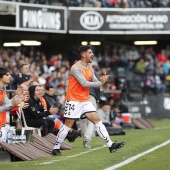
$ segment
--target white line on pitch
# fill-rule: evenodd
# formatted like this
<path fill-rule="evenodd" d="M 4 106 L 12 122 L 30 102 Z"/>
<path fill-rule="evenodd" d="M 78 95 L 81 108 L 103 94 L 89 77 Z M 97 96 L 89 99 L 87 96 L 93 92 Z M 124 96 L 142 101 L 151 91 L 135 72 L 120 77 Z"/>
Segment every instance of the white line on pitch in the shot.
<path fill-rule="evenodd" d="M 154 130 L 158 130 L 170 128 L 170 124 L 169 126 L 165 126 L 160 128 L 154 128 Z"/>
<path fill-rule="evenodd" d="M 106 147 L 106 145 L 101 146 L 103 147 L 98 147 L 91 149 L 88 150 L 84 152 L 81 152 L 78 154 L 68 156 L 67 155 L 65 159 L 61 159 L 63 160 L 67 160 L 66 159 L 72 158 L 85 154 L 87 154 L 96 150 L 98 150 Z M 60 160 L 51 160 L 51 161 L 34 164 L 36 165 L 40 165 L 49 164 L 53 164 L 51 163 L 62 161 Z"/>
<path fill-rule="evenodd" d="M 114 170 L 125 165 L 130 163 L 143 156 L 156 150 L 156 149 L 160 149 L 158 148 L 168 145 L 170 142 L 170 140 L 169 140 L 165 142 L 150 149 L 144 152 L 130 158 L 129 158 L 126 160 L 122 162 L 112 166 L 105 169 L 103 170 Z"/>

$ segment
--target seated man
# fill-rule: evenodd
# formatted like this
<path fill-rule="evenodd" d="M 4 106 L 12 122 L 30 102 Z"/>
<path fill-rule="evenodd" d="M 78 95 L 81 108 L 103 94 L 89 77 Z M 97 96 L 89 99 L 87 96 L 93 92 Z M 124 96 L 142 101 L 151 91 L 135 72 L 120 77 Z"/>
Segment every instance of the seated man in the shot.
<path fill-rule="evenodd" d="M 55 130 L 59 130 L 62 126 L 63 125 L 61 121 L 59 120 L 60 116 L 56 115 L 57 114 L 59 109 L 54 107 L 56 110 L 56 114 L 47 116 L 51 119 L 52 118 L 53 119 L 55 123 L 54 128 Z M 44 109 L 48 110 L 47 105 L 49 105 L 49 107 L 54 106 L 52 105 L 50 106 L 48 102 L 49 101 L 46 101 L 44 97 L 45 91 L 44 86 L 42 85 L 40 85 L 40 96 L 41 94 L 40 100 Z"/>
<path fill-rule="evenodd" d="M 110 120 L 109 116 L 110 114 L 110 108 L 111 110 L 110 106 L 105 103 L 102 103 L 98 109 L 97 111 L 99 116 L 102 121 L 102 122 L 106 127 L 111 126 L 112 126 Z"/>
<path fill-rule="evenodd" d="M 55 88 L 51 86 L 47 86 L 46 89 L 46 91 L 44 97 L 46 100 L 47 102 L 48 100 L 47 105 L 48 110 L 52 105 L 57 108 L 60 109 L 65 101 L 65 99 L 58 100 L 57 95 L 53 94 L 55 93 L 54 89 Z"/>
<path fill-rule="evenodd" d="M 54 131 L 54 121 L 51 119 L 46 119 L 47 116 L 51 114 L 56 114 L 56 108 L 55 110 L 52 106 L 49 110 L 49 111 L 44 109 L 40 101 L 41 94 L 40 87 L 38 86 L 30 86 L 29 89 L 30 99 L 28 101 L 29 105 L 28 108 L 24 109 L 23 109 L 27 125 L 29 126 L 36 127 L 43 127 L 42 131 L 41 132 L 43 137 L 49 133 L 53 133 Z"/>
<path fill-rule="evenodd" d="M 118 114 L 120 113 L 120 105 L 115 103 L 114 105 L 113 103 L 113 105 L 110 112 L 110 119 L 111 123 L 114 128 L 121 128 L 122 127 L 124 122 L 122 118 L 118 118 Z"/>
<path fill-rule="evenodd" d="M 34 72 L 31 76 L 30 70 L 30 66 L 29 63 L 24 62 L 24 63 L 21 64 L 19 68 L 20 68 L 20 73 L 16 76 L 14 82 L 12 82 L 19 85 L 23 83 L 28 86 L 31 81 L 37 81 L 39 76 L 35 73 Z"/>

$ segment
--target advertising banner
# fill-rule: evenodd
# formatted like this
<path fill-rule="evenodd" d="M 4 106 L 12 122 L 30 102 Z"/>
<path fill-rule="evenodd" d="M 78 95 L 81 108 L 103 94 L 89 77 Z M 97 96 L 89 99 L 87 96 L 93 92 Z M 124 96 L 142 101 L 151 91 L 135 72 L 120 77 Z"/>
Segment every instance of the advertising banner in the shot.
<path fill-rule="evenodd" d="M 150 9 L 146 8 L 136 9 L 126 9 L 94 8 L 81 8 L 69 7 L 69 26 L 68 24 L 69 33 L 74 34 L 165 34 L 170 33 L 170 9 L 166 8 L 165 7 L 162 11 L 160 8 L 155 9 L 155 8 Z"/>
<path fill-rule="evenodd" d="M 67 29 L 67 25 L 66 10 L 61 8 L 51 7 L 50 8 L 45 6 L 42 7 L 21 5 L 19 7 L 19 28 L 23 29 L 22 30 L 47 32 L 62 33 L 66 33 Z"/>
<path fill-rule="evenodd" d="M 41 32 L 52 33 L 64 33 L 77 34 L 112 34 L 121 35 L 128 34 L 126 35 L 137 34 L 141 35 L 148 34 L 170 34 L 170 8 L 135 8 L 131 9 L 115 8 L 97 8 L 75 7 L 54 6 L 46 5 L 42 5 L 26 3 L 20 3 L 5 1 L 0 1 L 0 29 L 8 30 L 25 31 Z"/>
<path fill-rule="evenodd" d="M 33 4 L 25 3 L 17 3 L 4 1 L 0 2 L 0 29 L 8 30 L 25 31 L 41 32 L 54 33 L 66 33 L 67 31 L 67 8 L 65 7 L 60 7 L 44 5 Z"/>

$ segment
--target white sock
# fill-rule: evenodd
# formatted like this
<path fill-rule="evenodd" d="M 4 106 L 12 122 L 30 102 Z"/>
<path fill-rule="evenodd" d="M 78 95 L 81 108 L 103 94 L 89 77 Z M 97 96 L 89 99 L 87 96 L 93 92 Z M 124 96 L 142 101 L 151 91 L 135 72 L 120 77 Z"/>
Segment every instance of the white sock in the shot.
<path fill-rule="evenodd" d="M 54 147 L 54 149 L 60 149 L 60 147 L 62 143 L 65 139 L 65 138 L 70 130 L 72 128 L 67 127 L 69 126 L 64 125 L 59 131 L 56 138 L 56 143 Z"/>
<path fill-rule="evenodd" d="M 95 129 L 100 137 L 104 139 L 105 142 L 108 147 L 111 147 L 112 143 L 113 143 L 110 139 L 109 135 L 106 129 L 106 128 L 102 122 L 102 121 L 99 122 L 95 124 Z"/>

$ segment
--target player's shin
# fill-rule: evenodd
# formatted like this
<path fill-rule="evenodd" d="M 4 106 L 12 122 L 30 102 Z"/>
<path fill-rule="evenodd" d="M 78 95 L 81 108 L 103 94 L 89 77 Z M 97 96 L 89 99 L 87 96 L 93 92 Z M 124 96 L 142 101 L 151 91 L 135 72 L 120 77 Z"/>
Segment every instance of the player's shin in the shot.
<path fill-rule="evenodd" d="M 69 126 L 64 125 L 63 126 L 58 133 L 56 139 L 56 143 L 54 147 L 54 149 L 60 149 L 60 147 L 61 145 L 68 133 L 71 128 L 67 127 Z"/>
<path fill-rule="evenodd" d="M 111 141 L 108 133 L 106 129 L 106 128 L 102 122 L 102 121 L 99 122 L 95 124 L 95 129 L 100 137 L 103 138 L 107 146 L 110 147 L 111 146 L 113 142 Z"/>

